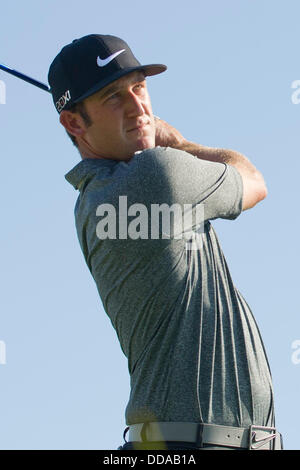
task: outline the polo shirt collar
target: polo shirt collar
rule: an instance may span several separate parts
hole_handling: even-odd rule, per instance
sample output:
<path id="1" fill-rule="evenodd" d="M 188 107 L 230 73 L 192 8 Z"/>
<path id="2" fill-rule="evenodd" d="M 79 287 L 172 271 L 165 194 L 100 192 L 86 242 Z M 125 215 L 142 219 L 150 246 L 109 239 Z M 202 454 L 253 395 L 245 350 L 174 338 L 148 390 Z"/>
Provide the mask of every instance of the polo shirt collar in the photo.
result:
<path id="1" fill-rule="evenodd" d="M 93 158 L 87 158 L 82 160 L 77 164 L 69 172 L 65 174 L 65 178 L 76 190 L 81 188 L 81 187 L 86 181 L 91 179 L 97 172 L 100 168 L 112 166 L 119 162 L 114 160 Z"/>

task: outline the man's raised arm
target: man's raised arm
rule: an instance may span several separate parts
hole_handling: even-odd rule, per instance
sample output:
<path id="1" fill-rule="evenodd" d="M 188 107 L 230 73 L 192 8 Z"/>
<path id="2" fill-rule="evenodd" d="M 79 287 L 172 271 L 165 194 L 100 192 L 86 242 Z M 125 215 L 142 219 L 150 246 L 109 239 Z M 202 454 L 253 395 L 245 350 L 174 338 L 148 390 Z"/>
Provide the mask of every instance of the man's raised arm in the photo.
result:
<path id="1" fill-rule="evenodd" d="M 243 211 L 253 207 L 267 196 L 267 188 L 263 176 L 245 156 L 238 152 L 231 150 L 207 147 L 186 140 L 177 130 L 161 119 L 156 118 L 156 145 L 164 147 L 170 147 L 185 151 L 201 159 L 221 163 L 225 163 L 235 167 L 241 175 L 243 183 Z"/>

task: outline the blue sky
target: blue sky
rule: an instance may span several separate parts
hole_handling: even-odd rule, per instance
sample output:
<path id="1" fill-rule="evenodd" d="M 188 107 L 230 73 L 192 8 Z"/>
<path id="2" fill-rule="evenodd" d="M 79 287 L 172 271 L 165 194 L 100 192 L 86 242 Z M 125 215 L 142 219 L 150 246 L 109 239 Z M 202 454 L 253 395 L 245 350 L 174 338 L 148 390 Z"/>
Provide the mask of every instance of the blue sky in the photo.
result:
<path id="1" fill-rule="evenodd" d="M 296 0 L 279 1 L 265 0 L 188 0 L 182 3 L 172 0 L 146 2 L 117 0 L 113 3 L 86 0 L 82 6 L 68 0 L 47 2 L 29 0 L 25 3 L 10 1 L 1 4 L 0 61 L 46 83 L 49 65 L 61 48 L 74 39 L 90 33 L 113 34 L 126 40 L 142 63 L 164 63 L 169 67 L 166 73 L 148 79 L 154 112 L 178 128 L 187 139 L 204 145 L 235 149 L 245 154 L 264 175 L 269 193 L 267 199 L 234 221 L 217 220 L 213 222 L 221 243 L 235 284 L 250 305 L 260 329 L 268 355 L 274 382 L 276 423 L 287 449 L 300 449 L 299 421 L 300 363 L 300 356 L 292 346 L 300 337 L 298 188 L 299 180 L 300 105 L 292 102 L 292 82 L 300 80 L 299 51 L 299 25 L 300 3 Z M 6 364 L 0 364 L 0 449 L 115 449 L 123 442 L 124 414 L 129 394 L 129 379 L 126 360 L 110 322 L 103 309 L 93 280 L 85 264 L 76 236 L 73 212 L 77 194 L 63 177 L 79 160 L 79 154 L 58 122 L 58 117 L 49 94 L 0 71 L 0 78 L 6 89 L 5 103 L 0 105 L 1 167 L 0 199 L 2 223 L 0 248 L 1 252 L 0 341 L 6 345 Z"/>

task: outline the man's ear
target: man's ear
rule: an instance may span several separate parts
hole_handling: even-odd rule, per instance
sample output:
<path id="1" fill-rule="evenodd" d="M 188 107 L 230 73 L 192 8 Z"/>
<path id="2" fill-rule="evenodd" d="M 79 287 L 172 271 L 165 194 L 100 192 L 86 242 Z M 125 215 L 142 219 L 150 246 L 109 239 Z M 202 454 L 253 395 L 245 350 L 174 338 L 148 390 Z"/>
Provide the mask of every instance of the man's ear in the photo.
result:
<path id="1" fill-rule="evenodd" d="M 60 119 L 59 117 L 60 122 L 64 127 L 68 133 L 76 137 L 78 136 L 82 136 L 84 135 L 86 131 L 86 127 L 83 120 L 79 114 L 80 113 L 72 112 L 67 110 L 63 110 L 60 114 Z"/>

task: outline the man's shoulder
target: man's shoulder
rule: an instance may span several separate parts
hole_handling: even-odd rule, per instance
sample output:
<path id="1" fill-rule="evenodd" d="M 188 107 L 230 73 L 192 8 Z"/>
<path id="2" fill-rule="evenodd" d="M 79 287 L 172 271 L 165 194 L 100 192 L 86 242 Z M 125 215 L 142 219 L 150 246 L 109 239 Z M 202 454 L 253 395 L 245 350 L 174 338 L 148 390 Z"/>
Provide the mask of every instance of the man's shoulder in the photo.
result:
<path id="1" fill-rule="evenodd" d="M 192 160 L 194 163 L 198 158 L 182 150 L 177 149 L 169 147 L 162 147 L 158 146 L 153 148 L 143 150 L 135 153 L 135 154 L 132 160 L 132 163 L 136 162 L 139 169 L 142 169 L 150 171 L 159 169 L 159 171 L 169 170 L 176 166 L 181 166 L 185 164 L 188 160 Z"/>

